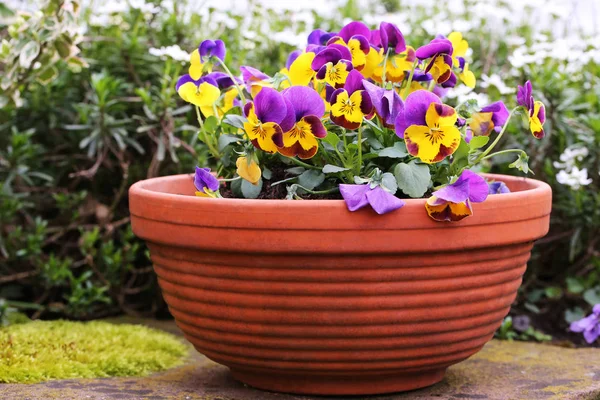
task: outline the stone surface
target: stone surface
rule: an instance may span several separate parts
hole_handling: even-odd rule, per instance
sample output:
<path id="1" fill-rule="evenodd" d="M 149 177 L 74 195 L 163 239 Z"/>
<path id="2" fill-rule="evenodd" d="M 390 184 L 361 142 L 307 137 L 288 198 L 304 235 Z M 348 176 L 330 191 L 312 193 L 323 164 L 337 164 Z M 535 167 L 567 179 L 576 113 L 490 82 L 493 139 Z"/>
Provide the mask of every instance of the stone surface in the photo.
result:
<path id="1" fill-rule="evenodd" d="M 532 343 L 492 341 L 485 346 L 483 350 L 468 360 L 449 368 L 445 380 L 431 387 L 406 393 L 382 396 L 367 396 L 368 400 L 443 399 L 484 399 L 497 400 L 574 399 L 593 400 L 600 399 L 600 349 L 570 349 Z M 32 385 L 0 385 L 0 400 L 41 399 L 122 399 L 135 400 L 139 399 L 240 400 L 295 400 L 326 399 L 326 397 L 310 397 L 263 392 L 246 386 L 233 380 L 226 368 L 211 361 L 191 349 L 189 361 L 185 366 L 148 377 L 138 378 L 119 378 L 53 381 Z M 143 321 L 152 326 L 178 334 L 178 329 L 172 322 L 158 321 Z M 136 322 L 128 319 L 119 319 L 118 322 Z"/>

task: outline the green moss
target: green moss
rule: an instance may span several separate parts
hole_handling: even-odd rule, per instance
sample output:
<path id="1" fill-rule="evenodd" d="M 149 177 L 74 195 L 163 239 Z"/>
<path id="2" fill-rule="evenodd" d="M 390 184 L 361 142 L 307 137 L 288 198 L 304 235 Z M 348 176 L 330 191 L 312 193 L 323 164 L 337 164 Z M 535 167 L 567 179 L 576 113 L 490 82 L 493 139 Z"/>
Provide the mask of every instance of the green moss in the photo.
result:
<path id="1" fill-rule="evenodd" d="M 102 322 L 37 321 L 29 323 L 0 328 L 0 383 L 33 383 L 53 379 L 90 378 L 118 376 L 142 376 L 181 364 L 188 353 L 188 347 L 173 335 L 139 325 L 113 324 Z"/>

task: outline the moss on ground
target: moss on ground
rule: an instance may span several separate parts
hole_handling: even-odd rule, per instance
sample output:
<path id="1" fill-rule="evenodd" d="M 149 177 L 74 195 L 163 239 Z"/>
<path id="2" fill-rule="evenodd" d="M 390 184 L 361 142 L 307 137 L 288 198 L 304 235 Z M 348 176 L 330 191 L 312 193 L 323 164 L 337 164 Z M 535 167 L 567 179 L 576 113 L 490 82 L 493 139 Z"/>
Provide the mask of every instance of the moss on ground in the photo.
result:
<path id="1" fill-rule="evenodd" d="M 188 347 L 173 335 L 139 325 L 114 324 L 103 322 L 35 321 L 33 322 L 0 328 L 0 383 L 34 383 L 52 379 L 91 378 L 121 376 L 143 376 L 181 364 L 188 353 Z"/>

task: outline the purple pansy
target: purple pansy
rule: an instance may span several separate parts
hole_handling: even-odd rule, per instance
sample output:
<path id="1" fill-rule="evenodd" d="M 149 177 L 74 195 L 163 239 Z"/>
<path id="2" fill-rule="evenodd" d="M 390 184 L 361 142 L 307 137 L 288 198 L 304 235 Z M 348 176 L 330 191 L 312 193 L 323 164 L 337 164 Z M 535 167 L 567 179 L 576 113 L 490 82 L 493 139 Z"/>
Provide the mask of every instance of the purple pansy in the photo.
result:
<path id="1" fill-rule="evenodd" d="M 489 190 L 489 194 L 503 194 L 512 192 L 510 190 L 504 182 L 498 181 L 488 182 Z"/>
<path id="2" fill-rule="evenodd" d="M 452 56 L 453 52 L 452 42 L 444 38 L 435 38 L 430 43 L 419 48 L 416 52 L 416 57 L 421 60 L 430 59 L 424 71 L 431 74 L 438 84 L 445 84 L 444 87 L 453 87 L 456 83 L 457 79 L 452 70 L 453 62 Z"/>
<path id="3" fill-rule="evenodd" d="M 600 336 L 600 304 L 596 304 L 593 308 L 592 314 L 580 320 L 573 322 L 570 326 L 571 331 L 580 333 L 582 332 L 587 343 L 591 344 L 597 340 Z"/>
<path id="4" fill-rule="evenodd" d="M 196 195 L 203 197 L 208 196 L 207 189 L 212 192 L 218 191 L 220 185 L 218 180 L 211 172 L 210 168 L 200 168 L 196 166 L 195 170 L 194 183 L 197 190 Z"/>
<path id="5" fill-rule="evenodd" d="M 253 67 L 249 66 L 240 66 L 240 70 L 242 73 L 242 78 L 245 83 L 262 81 L 270 79 L 270 77 L 261 71 Z"/>
<path id="6" fill-rule="evenodd" d="M 397 26 L 393 24 L 385 22 L 381 22 L 379 32 L 380 40 L 380 44 L 386 53 L 391 48 L 397 55 L 405 51 L 406 51 L 406 47 L 405 40 L 401 32 Z"/>
<path id="7" fill-rule="evenodd" d="M 362 124 L 363 118 L 371 119 L 373 115 L 373 104 L 369 95 L 364 89 L 363 82 L 364 80 L 362 74 L 356 70 L 353 70 L 349 73 L 343 89 L 338 89 L 333 92 L 330 99 L 331 108 L 330 111 L 330 118 L 336 125 L 344 127 L 351 130 L 356 129 Z"/>
<path id="8" fill-rule="evenodd" d="M 434 103 L 443 104 L 440 98 L 431 92 L 424 90 L 419 90 L 410 94 L 405 101 L 403 111 L 399 112 L 395 121 L 395 127 L 396 133 L 400 138 L 404 138 L 404 133 L 407 128 L 412 125 L 426 125 L 426 114 L 431 104 Z"/>
<path id="9" fill-rule="evenodd" d="M 529 119 L 529 124 L 531 132 L 536 139 L 541 139 L 545 136 L 545 132 L 543 128 L 546 119 L 545 108 L 544 104 L 539 101 L 535 101 L 532 92 L 532 83 L 528 80 L 524 86 L 518 86 L 517 97 L 517 102 L 527 110 Z"/>
<path id="10" fill-rule="evenodd" d="M 337 34 L 334 32 L 328 32 L 321 29 L 316 29 L 311 32 L 308 37 L 308 44 L 311 45 L 324 46 L 331 38 Z"/>
<path id="11" fill-rule="evenodd" d="M 236 82 L 237 84 L 241 84 L 243 82 L 237 77 L 235 77 L 235 83 L 233 79 L 228 75 L 222 72 L 215 71 L 210 73 L 205 76 L 205 78 L 209 78 L 213 79 L 221 90 L 234 86 Z"/>
<path id="12" fill-rule="evenodd" d="M 311 68 L 316 72 L 316 79 L 324 81 L 332 86 L 338 88 L 343 86 L 350 71 L 353 70 L 352 57 L 350 51 L 346 46 L 339 44 L 330 44 L 323 50 L 317 53 L 311 64 Z"/>
<path id="13" fill-rule="evenodd" d="M 431 197 L 427 200 L 426 209 L 429 216 L 436 221 L 459 221 L 468 216 L 472 215 L 472 210 L 471 203 L 477 203 L 485 201 L 489 193 L 489 188 L 487 183 L 484 178 L 469 170 L 464 170 L 456 182 L 434 192 Z"/>
<path id="14" fill-rule="evenodd" d="M 404 103 L 398 93 L 394 89 L 386 90 L 363 79 L 363 86 L 369 95 L 376 113 L 384 125 L 388 128 L 394 128 L 396 119 L 399 114 L 403 112 L 404 108 Z"/>
<path id="15" fill-rule="evenodd" d="M 416 57 L 421 60 L 432 58 L 438 55 L 443 54 L 452 56 L 453 52 L 453 48 L 452 43 L 448 40 L 444 38 L 435 38 L 428 44 L 421 47 L 416 50 Z"/>
<path id="16" fill-rule="evenodd" d="M 375 212 L 381 215 L 395 210 L 404 206 L 405 202 L 401 200 L 394 195 L 378 185 L 373 188 L 368 183 L 359 185 L 353 184 L 340 184 L 339 188 L 349 210 L 353 212 L 370 204 Z"/>
<path id="17" fill-rule="evenodd" d="M 467 137 L 478 136 L 489 136 L 492 131 L 500 132 L 503 126 L 506 122 L 509 116 L 509 112 L 505 104 L 501 101 L 497 101 L 483 108 L 478 112 L 472 115 L 467 134 Z"/>
<path id="18" fill-rule="evenodd" d="M 226 50 L 224 42 L 221 40 L 204 40 L 198 48 L 202 64 L 212 57 L 215 57 L 223 61 L 226 54 Z"/>
<path id="19" fill-rule="evenodd" d="M 308 159 L 314 156 L 318 149 L 318 143 L 316 138 L 322 138 L 326 136 L 327 132 L 321 120 L 325 112 L 325 106 L 319 94 L 311 88 L 304 86 L 293 86 L 282 91 L 282 95 L 289 109 L 291 107 L 294 113 L 294 126 L 287 131 L 284 131 L 283 140 L 283 146 L 278 149 L 279 153 L 289 157 L 297 156 L 303 159 Z"/>

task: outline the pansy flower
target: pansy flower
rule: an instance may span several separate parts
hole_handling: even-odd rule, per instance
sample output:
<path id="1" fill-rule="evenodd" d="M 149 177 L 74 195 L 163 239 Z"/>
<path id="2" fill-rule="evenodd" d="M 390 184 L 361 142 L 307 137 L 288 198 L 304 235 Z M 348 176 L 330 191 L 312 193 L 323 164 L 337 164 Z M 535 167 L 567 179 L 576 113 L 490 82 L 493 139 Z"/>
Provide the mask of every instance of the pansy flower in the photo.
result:
<path id="1" fill-rule="evenodd" d="M 330 113 L 331 120 L 336 124 L 350 130 L 357 129 L 361 124 L 364 117 L 371 118 L 373 110 L 373 105 L 370 97 L 364 89 L 363 82 L 363 77 L 360 72 L 353 70 L 349 74 L 343 89 L 338 89 L 332 93 L 330 101 L 331 106 Z"/>
<path id="2" fill-rule="evenodd" d="M 484 178 L 469 170 L 464 170 L 457 181 L 438 190 L 433 193 L 426 203 L 426 211 L 431 218 L 437 221 L 459 221 L 473 214 L 472 207 L 472 203 L 479 203 L 485 201 L 489 193 L 489 188 L 487 183 Z"/>
<path id="3" fill-rule="evenodd" d="M 456 111 L 451 107 L 443 104 L 439 97 L 427 90 L 418 90 L 407 97 L 404 106 L 404 111 L 398 114 L 395 124 L 397 135 L 405 140 L 408 152 L 412 155 L 418 157 L 425 163 L 434 163 L 439 162 L 455 152 L 460 143 L 461 135 L 456 125 L 458 118 Z"/>
<path id="4" fill-rule="evenodd" d="M 337 35 L 332 37 L 327 43 L 328 45 L 333 44 L 338 44 L 345 45 L 349 48 L 351 55 L 351 60 L 354 68 L 361 70 L 365 66 L 367 56 L 371 48 L 369 42 L 371 31 L 364 23 L 357 21 L 353 21 L 343 27 Z"/>
<path id="5" fill-rule="evenodd" d="M 478 112 L 472 114 L 467 135 L 468 137 L 477 136 L 489 136 L 492 131 L 499 132 L 508 119 L 509 112 L 505 104 L 501 101 L 497 101 L 483 108 Z"/>
<path id="6" fill-rule="evenodd" d="M 218 100 L 221 94 L 216 81 L 210 77 L 202 77 L 196 80 L 194 80 L 188 73 L 178 79 L 176 86 L 176 90 L 183 100 L 199 107 L 212 107 Z"/>
<path id="7" fill-rule="evenodd" d="M 222 93 L 215 103 L 211 105 L 200 106 L 200 110 L 205 117 L 214 116 L 220 118 L 235 106 L 239 106 L 238 93 L 237 89 L 235 88 L 233 79 L 226 74 L 221 72 L 212 72 L 205 77 L 214 79 Z M 236 79 L 236 83 L 241 83 L 237 77 Z"/>
<path id="8" fill-rule="evenodd" d="M 424 70 L 430 73 L 438 84 L 442 84 L 450 79 L 454 74 L 452 70 L 453 62 L 452 56 L 453 54 L 453 48 L 451 40 L 440 38 L 435 38 L 430 43 L 419 48 L 416 52 L 416 57 L 421 60 L 431 59 Z"/>
<path id="9" fill-rule="evenodd" d="M 406 73 L 412 69 L 416 56 L 416 51 L 410 46 L 405 47 L 405 51 L 399 54 L 390 54 L 388 57 L 385 69 L 386 77 L 386 81 L 396 82 L 400 82 L 404 80 Z M 385 54 L 383 48 L 379 52 L 379 64 L 373 69 L 372 79 L 378 82 L 382 82 L 383 74 L 383 66 L 385 58 Z"/>
<path id="10" fill-rule="evenodd" d="M 211 57 L 219 58 L 223 62 L 226 54 L 226 50 L 224 42 L 221 40 L 204 40 L 199 47 L 199 53 L 202 63 L 208 62 Z"/>
<path id="11" fill-rule="evenodd" d="M 316 54 L 311 64 L 311 68 L 316 72 L 316 79 L 323 81 L 333 87 L 338 88 L 344 86 L 349 73 L 354 68 L 351 61 L 352 57 L 350 51 L 347 47 L 339 44 L 332 44 L 327 46 L 324 50 Z"/>
<path id="12" fill-rule="evenodd" d="M 320 29 L 315 29 L 309 34 L 308 39 L 308 45 L 324 46 L 332 37 L 336 36 L 336 32 L 328 32 L 324 30 Z"/>
<path id="13" fill-rule="evenodd" d="M 263 87 L 271 87 L 271 77 L 265 74 L 259 70 L 255 68 L 248 66 L 241 66 L 240 69 L 244 83 L 249 90 L 253 98 L 258 94 Z"/>
<path id="14" fill-rule="evenodd" d="M 195 170 L 194 183 L 196 190 L 195 195 L 199 197 L 215 197 L 220 185 L 218 179 L 211 173 L 210 168 L 200 168 L 196 166 Z"/>
<path id="15" fill-rule="evenodd" d="M 298 55 L 290 62 L 288 67 L 289 73 L 288 75 L 293 86 L 307 86 L 312 80 L 315 76 L 316 72 L 313 70 L 311 66 L 316 54 L 312 52 L 306 52 Z"/>
<path id="16" fill-rule="evenodd" d="M 318 143 L 316 138 L 322 138 L 326 136 L 327 132 L 321 121 L 325 108 L 319 94 L 311 88 L 303 86 L 292 86 L 282 92 L 284 99 L 292 105 L 294 112 L 295 122 L 292 128 L 283 134 L 283 147 L 278 149 L 279 153 L 289 157 L 297 156 L 302 159 L 308 159 L 313 157 L 316 153 L 318 149 Z"/>
<path id="17" fill-rule="evenodd" d="M 381 22 L 379 32 L 380 41 L 380 45 L 385 52 L 389 52 L 391 51 L 396 54 L 403 53 L 407 49 L 404 38 L 401 32 L 396 25 L 389 23 L 385 22 Z"/>
<path id="18" fill-rule="evenodd" d="M 545 108 L 542 102 L 534 100 L 532 93 L 532 86 L 530 81 L 527 81 L 524 86 L 518 86 L 517 99 L 518 104 L 527 109 L 530 129 L 533 135 L 537 139 L 542 139 L 545 135 L 543 127 L 546 119 Z"/>
<path id="19" fill-rule="evenodd" d="M 286 102 L 281 94 L 272 88 L 264 87 L 256 96 L 252 102 L 248 102 L 244 107 L 244 113 L 248 120 L 244 125 L 244 129 L 252 143 L 256 147 L 266 152 L 271 153 L 277 152 L 278 148 L 283 147 L 283 133 L 288 131 L 294 126 L 294 111 L 291 106 Z"/>
<path id="20" fill-rule="evenodd" d="M 397 190 L 397 184 L 394 176 L 390 173 L 382 173 L 376 168 L 373 178 L 369 179 L 355 178 L 362 184 L 340 184 L 339 187 L 340 192 L 345 201 L 349 211 L 356 211 L 368 205 L 372 207 L 375 212 L 381 215 L 395 210 L 404 206 L 405 202 L 393 195 Z"/>
<path id="21" fill-rule="evenodd" d="M 512 192 L 510 190 L 504 182 L 498 181 L 491 181 L 493 182 L 488 182 L 489 192 L 489 194 L 503 194 Z"/>
<path id="22" fill-rule="evenodd" d="M 570 328 L 571 331 L 580 333 L 582 332 L 587 343 L 590 344 L 594 343 L 600 336 L 600 304 L 596 304 L 593 308 L 592 314 L 580 320 L 571 323 Z"/>
<path id="23" fill-rule="evenodd" d="M 474 73 L 470 71 L 468 63 L 466 63 L 465 59 L 461 57 L 459 60 L 459 77 L 461 80 L 467 87 L 474 88 L 476 84 L 476 79 Z"/>
<path id="24" fill-rule="evenodd" d="M 447 38 L 451 43 L 453 48 L 453 52 L 452 54 L 454 67 L 459 67 L 461 57 L 464 60 L 467 52 L 469 48 L 469 44 L 463 37 L 461 33 L 456 31 L 449 34 Z"/>
<path id="25" fill-rule="evenodd" d="M 236 161 L 236 172 L 240 177 L 254 185 L 255 185 L 259 182 L 262 173 L 260 168 L 256 162 L 252 157 L 240 156 Z"/>
<path id="26" fill-rule="evenodd" d="M 385 127 L 392 129 L 394 128 L 396 119 L 399 113 L 403 112 L 404 108 L 404 103 L 397 92 L 394 89 L 386 90 L 363 79 L 363 85 L 370 97 L 377 115 Z"/>

